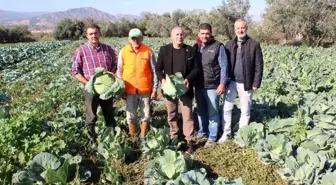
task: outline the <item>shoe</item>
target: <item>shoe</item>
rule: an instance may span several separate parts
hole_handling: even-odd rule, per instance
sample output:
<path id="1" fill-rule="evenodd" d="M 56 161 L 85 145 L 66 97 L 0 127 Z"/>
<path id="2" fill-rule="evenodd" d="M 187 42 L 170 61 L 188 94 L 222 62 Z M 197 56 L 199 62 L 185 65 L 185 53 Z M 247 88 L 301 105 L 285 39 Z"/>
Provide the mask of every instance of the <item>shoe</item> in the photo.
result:
<path id="1" fill-rule="evenodd" d="M 204 146 L 204 148 L 208 148 L 214 146 L 216 142 L 213 140 L 208 139 Z"/>
<path id="2" fill-rule="evenodd" d="M 195 138 L 197 140 L 203 140 L 208 138 L 207 135 L 196 135 Z"/>
<path id="3" fill-rule="evenodd" d="M 187 151 L 186 149 L 185 153 L 190 155 L 191 154 L 194 152 L 193 146 L 191 142 L 188 142 L 187 145 Z"/>
<path id="4" fill-rule="evenodd" d="M 228 136 L 223 134 L 222 137 L 218 140 L 219 141 L 217 142 L 222 144 L 223 143 L 227 140 L 228 140 Z"/>

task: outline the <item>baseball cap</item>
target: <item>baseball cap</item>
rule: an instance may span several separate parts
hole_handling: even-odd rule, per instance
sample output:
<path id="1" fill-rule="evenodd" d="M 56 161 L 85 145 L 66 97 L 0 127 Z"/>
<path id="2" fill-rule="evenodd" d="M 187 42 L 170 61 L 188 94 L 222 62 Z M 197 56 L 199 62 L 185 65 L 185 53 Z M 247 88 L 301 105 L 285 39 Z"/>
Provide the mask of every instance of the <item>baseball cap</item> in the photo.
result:
<path id="1" fill-rule="evenodd" d="M 131 29 L 129 33 L 129 38 L 133 38 L 134 37 L 138 38 L 142 37 L 142 33 L 140 29 L 134 28 L 135 29 Z"/>

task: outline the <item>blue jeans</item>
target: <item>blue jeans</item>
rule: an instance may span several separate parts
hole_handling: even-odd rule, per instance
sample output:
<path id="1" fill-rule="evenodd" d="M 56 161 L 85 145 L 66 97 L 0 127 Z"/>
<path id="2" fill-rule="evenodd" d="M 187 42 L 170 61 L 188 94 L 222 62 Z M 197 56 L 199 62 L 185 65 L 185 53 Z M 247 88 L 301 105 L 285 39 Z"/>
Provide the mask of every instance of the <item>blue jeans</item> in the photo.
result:
<path id="1" fill-rule="evenodd" d="M 219 102 L 220 96 L 216 94 L 216 89 L 198 89 L 196 88 L 195 92 L 195 96 L 197 105 L 197 109 L 199 126 L 198 136 L 202 137 L 208 135 L 208 139 L 211 140 L 215 141 L 217 138 L 218 130 L 218 126 L 220 121 L 219 110 Z"/>

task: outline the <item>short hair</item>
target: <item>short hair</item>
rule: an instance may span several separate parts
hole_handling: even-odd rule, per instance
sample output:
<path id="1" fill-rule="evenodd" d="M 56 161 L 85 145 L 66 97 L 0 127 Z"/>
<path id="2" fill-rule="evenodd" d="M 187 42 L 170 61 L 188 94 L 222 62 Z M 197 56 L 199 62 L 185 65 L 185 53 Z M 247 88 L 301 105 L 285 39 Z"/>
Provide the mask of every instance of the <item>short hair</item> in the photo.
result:
<path id="1" fill-rule="evenodd" d="M 184 31 L 182 27 L 178 26 L 177 26 L 175 27 L 171 30 L 170 36 L 172 36 L 173 32 L 178 29 L 181 29 L 184 36 Z"/>
<path id="2" fill-rule="evenodd" d="M 208 31 L 212 32 L 212 26 L 208 23 L 201 23 L 199 26 L 199 30 L 203 29 L 206 30 L 210 30 Z"/>
<path id="3" fill-rule="evenodd" d="M 98 33 L 102 33 L 100 31 L 100 27 L 98 26 L 99 25 L 93 22 L 89 22 L 85 24 L 84 31 L 85 36 L 87 34 L 87 30 L 90 28 L 95 28 L 100 32 Z"/>
<path id="4" fill-rule="evenodd" d="M 247 30 L 248 28 L 248 24 L 246 20 L 241 18 L 239 18 L 235 21 L 234 26 L 235 24 L 235 23 L 240 22 L 245 22 L 246 28 Z"/>

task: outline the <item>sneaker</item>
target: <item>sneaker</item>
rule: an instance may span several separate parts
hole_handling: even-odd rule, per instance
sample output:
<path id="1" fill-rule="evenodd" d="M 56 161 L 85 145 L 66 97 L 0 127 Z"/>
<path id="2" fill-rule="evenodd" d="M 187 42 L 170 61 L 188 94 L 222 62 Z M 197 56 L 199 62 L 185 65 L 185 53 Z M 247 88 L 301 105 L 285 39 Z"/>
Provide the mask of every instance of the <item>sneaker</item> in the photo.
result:
<path id="1" fill-rule="evenodd" d="M 228 140 L 228 136 L 223 134 L 222 137 L 218 140 L 219 141 L 217 142 L 222 144 L 223 143 L 227 140 Z"/>
<path id="2" fill-rule="evenodd" d="M 192 154 L 194 151 L 193 146 L 191 142 L 188 142 L 187 147 L 187 149 L 185 153 L 188 154 Z"/>
<path id="3" fill-rule="evenodd" d="M 210 140 L 208 139 L 204 146 L 204 148 L 208 148 L 214 145 L 215 145 L 216 142 L 214 140 Z"/>
<path id="4" fill-rule="evenodd" d="M 206 135 L 198 135 L 198 134 L 194 136 L 193 140 L 196 141 L 204 141 L 208 139 L 208 136 Z"/>

